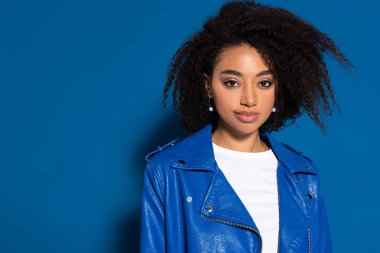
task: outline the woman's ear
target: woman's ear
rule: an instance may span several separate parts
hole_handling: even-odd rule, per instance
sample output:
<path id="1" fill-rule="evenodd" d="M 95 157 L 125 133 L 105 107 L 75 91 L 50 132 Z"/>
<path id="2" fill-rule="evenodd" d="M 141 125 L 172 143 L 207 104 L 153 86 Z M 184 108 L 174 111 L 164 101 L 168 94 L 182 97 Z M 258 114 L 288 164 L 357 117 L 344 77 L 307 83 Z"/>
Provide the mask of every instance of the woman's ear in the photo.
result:
<path id="1" fill-rule="evenodd" d="M 209 76 L 204 73 L 203 76 L 203 80 L 205 87 L 205 88 L 207 92 L 208 97 L 210 98 L 212 97 L 211 92 L 211 78 Z"/>

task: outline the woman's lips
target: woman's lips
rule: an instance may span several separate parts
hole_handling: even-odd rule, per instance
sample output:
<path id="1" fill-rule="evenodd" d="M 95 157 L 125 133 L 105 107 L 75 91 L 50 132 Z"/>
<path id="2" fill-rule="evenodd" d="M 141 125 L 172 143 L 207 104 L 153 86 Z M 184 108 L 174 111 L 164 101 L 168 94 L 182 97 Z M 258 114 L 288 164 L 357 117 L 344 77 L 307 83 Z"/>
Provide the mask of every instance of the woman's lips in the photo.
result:
<path id="1" fill-rule="evenodd" d="M 243 111 L 239 112 L 235 112 L 235 116 L 236 116 L 238 120 L 244 123 L 251 123 L 255 121 L 258 118 L 259 114 L 259 113 L 248 111 Z"/>

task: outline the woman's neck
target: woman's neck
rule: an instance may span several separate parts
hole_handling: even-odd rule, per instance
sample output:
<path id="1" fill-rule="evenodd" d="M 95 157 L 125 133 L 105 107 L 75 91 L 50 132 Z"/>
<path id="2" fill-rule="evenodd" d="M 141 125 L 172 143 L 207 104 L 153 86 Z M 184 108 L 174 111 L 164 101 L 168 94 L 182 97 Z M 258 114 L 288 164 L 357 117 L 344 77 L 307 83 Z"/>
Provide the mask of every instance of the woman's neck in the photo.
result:
<path id="1" fill-rule="evenodd" d="M 217 145 L 229 149 L 242 152 L 263 152 L 269 149 L 265 143 L 260 140 L 259 131 L 249 134 L 245 135 L 236 133 L 223 127 L 218 126 L 215 130 L 212 135 L 212 141 Z"/>

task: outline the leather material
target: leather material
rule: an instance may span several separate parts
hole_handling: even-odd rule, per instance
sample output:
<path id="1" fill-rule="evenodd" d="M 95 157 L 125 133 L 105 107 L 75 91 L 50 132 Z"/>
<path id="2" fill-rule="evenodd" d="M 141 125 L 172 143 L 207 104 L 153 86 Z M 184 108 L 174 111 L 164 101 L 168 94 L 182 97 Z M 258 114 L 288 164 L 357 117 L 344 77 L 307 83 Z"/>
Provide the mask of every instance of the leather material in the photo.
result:
<path id="1" fill-rule="evenodd" d="M 213 154 L 211 134 L 212 127 L 208 125 L 196 133 L 177 143 L 170 143 L 148 157 L 144 177 L 144 184 L 142 200 L 141 252 L 261 252 L 261 240 L 259 229 L 217 165 Z M 277 179 L 279 198 L 280 228 L 278 246 L 279 252 L 293 253 L 300 252 L 319 252 L 328 253 L 332 251 L 328 222 L 316 166 L 310 159 L 286 145 L 277 141 L 269 133 L 264 133 L 260 136 L 272 149 L 278 160 Z"/>

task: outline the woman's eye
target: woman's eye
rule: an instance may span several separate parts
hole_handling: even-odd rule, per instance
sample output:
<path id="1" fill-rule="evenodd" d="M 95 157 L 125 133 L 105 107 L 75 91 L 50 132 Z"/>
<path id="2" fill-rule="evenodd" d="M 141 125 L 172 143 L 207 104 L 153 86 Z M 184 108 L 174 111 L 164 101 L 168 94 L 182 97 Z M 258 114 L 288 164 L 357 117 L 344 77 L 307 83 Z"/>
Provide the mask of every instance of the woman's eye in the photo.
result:
<path id="1" fill-rule="evenodd" d="M 259 86 L 264 87 L 269 87 L 274 83 L 268 80 L 264 80 L 264 81 L 259 82 Z"/>
<path id="2" fill-rule="evenodd" d="M 236 81 L 230 80 L 229 81 L 225 81 L 224 84 L 225 85 L 228 87 L 235 87 L 239 85 Z"/>

